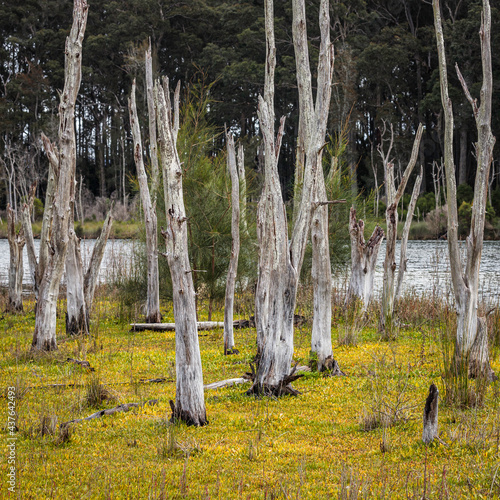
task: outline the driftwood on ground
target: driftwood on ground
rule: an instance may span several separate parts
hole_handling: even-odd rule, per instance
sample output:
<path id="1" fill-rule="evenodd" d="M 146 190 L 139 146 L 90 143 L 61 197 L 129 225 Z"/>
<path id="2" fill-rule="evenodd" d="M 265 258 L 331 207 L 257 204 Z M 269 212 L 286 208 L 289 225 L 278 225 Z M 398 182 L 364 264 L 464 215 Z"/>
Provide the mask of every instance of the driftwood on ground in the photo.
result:
<path id="1" fill-rule="evenodd" d="M 70 424 L 75 423 L 80 423 L 80 422 L 102 417 L 102 416 L 109 415 L 120 412 L 128 412 L 130 409 L 142 407 L 146 405 L 154 406 L 158 403 L 158 399 L 154 399 L 141 403 L 130 403 L 122 404 L 110 409 L 101 410 L 85 418 L 72 420 L 67 422 L 61 423 L 60 427 L 64 427 Z"/>

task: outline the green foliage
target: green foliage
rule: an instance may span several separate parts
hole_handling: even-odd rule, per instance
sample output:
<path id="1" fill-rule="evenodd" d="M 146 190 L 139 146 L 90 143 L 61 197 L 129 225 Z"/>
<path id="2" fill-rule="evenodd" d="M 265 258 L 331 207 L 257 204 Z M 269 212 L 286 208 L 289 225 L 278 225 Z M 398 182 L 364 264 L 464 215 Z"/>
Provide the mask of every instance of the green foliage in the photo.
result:
<path id="1" fill-rule="evenodd" d="M 457 206 L 459 207 L 461 206 L 463 202 L 465 202 L 471 205 L 474 197 L 474 191 L 472 187 L 470 185 L 466 184 L 460 184 L 457 188 Z"/>
<path id="2" fill-rule="evenodd" d="M 435 196 L 433 192 L 428 192 L 418 198 L 416 205 L 416 213 L 422 216 L 426 215 L 436 208 Z"/>
<path id="3" fill-rule="evenodd" d="M 463 201 L 459 207 L 458 211 L 459 227 L 459 232 L 462 234 L 466 234 L 469 232 L 470 228 L 472 212 L 472 204 L 468 202 Z"/>
<path id="4" fill-rule="evenodd" d="M 35 197 L 33 206 L 34 212 L 34 217 L 35 221 L 41 221 L 43 217 L 44 207 L 43 203 L 40 199 L 36 198 Z"/>

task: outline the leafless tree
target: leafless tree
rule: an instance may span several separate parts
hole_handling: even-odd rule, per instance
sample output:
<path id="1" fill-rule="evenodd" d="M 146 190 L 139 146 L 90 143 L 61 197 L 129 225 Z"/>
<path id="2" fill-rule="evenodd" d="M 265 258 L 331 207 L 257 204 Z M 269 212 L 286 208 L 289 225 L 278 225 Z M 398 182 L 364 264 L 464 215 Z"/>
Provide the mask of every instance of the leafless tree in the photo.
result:
<path id="1" fill-rule="evenodd" d="M 155 84 L 154 92 L 157 115 L 158 138 L 164 183 L 164 192 L 167 220 L 166 230 L 162 230 L 166 245 L 166 255 L 171 275 L 176 338 L 176 402 L 171 401 L 172 419 L 185 421 L 188 425 L 201 426 L 207 424 L 204 396 L 203 377 L 196 318 L 196 306 L 192 272 L 189 260 L 187 219 L 184 204 L 182 182 L 183 172 L 176 145 L 179 126 L 179 101 L 180 85 L 175 89 L 173 110 L 172 111 L 168 78 L 164 78 L 162 87 L 159 81 Z"/>
<path id="2" fill-rule="evenodd" d="M 466 239 L 466 261 L 465 270 L 462 264 L 458 239 L 458 214 L 456 196 L 455 166 L 453 152 L 454 119 L 452 105 L 448 90 L 448 81 L 444 41 L 439 0 L 433 0 L 434 15 L 439 61 L 442 106 L 444 110 L 445 123 L 444 140 L 444 159 L 447 185 L 448 227 L 447 239 L 450 257 L 450 267 L 457 314 L 457 330 L 455 356 L 456 370 L 468 371 L 470 377 L 485 376 L 488 380 L 494 377 L 489 361 L 489 349 L 485 318 L 478 315 L 478 307 L 479 272 L 483 245 L 488 183 L 495 139 L 491 129 L 493 81 L 491 53 L 491 13 L 489 1 L 483 0 L 483 7 L 480 34 L 483 77 L 480 106 L 472 97 L 465 81 L 457 66 L 456 70 L 466 96 L 471 104 L 477 127 L 478 139 L 476 146 L 476 156 L 477 164 L 470 235 Z"/>
<path id="3" fill-rule="evenodd" d="M 49 183 L 54 183 L 54 188 L 48 187 L 48 191 L 53 190 L 53 202 L 49 208 L 46 203 L 44 218 L 47 217 L 47 223 L 41 236 L 40 257 L 37 268 L 39 280 L 35 325 L 32 348 L 36 350 L 57 350 L 56 333 L 56 309 L 60 283 L 64 268 L 69 241 L 69 231 L 70 211 L 73 206 L 71 196 L 74 190 L 76 163 L 75 129 L 74 124 L 75 103 L 81 82 L 82 43 L 87 20 L 88 8 L 86 0 L 74 0 L 72 29 L 66 40 L 65 61 L 65 83 L 59 106 L 59 147 L 54 146 L 47 137 L 43 136 L 44 147 L 50 163 Z"/>

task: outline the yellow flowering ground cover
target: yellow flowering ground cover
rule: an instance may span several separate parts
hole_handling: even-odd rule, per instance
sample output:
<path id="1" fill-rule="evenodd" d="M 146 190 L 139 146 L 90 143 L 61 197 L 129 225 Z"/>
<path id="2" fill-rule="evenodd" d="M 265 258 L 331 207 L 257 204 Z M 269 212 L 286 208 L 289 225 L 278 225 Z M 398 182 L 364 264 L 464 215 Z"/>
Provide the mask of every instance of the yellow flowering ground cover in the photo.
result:
<path id="1" fill-rule="evenodd" d="M 198 428 L 169 424 L 169 400 L 175 398 L 175 336 L 173 332 L 131 332 L 128 323 L 119 320 L 119 306 L 101 298 L 95 307 L 91 338 L 66 338 L 64 331 L 64 303 L 60 306 L 57 353 L 30 355 L 29 350 L 34 324 L 33 303 L 26 304 L 25 313 L 17 315 L 4 314 L 0 322 L 0 354 L 3 415 L 6 422 L 8 388 L 13 386 L 16 393 L 16 493 L 8 492 L 6 479 L 8 470 L 6 446 L 2 446 L 0 497 L 30 499 L 143 499 L 180 498 L 199 499 L 446 498 L 498 498 L 500 491 L 500 402 L 497 382 L 488 386 L 482 407 L 461 410 L 441 403 L 439 415 L 440 442 L 426 446 L 421 442 L 423 408 L 430 383 L 435 383 L 443 396 L 442 357 L 438 331 L 428 324 L 400 330 L 397 341 L 381 342 L 372 324 L 365 324 L 356 345 L 335 347 L 334 356 L 348 376 L 331 378 L 310 372 L 293 384 L 302 394 L 297 397 L 255 399 L 244 394 L 249 384 L 205 392 L 209 426 Z M 239 355 L 223 356 L 222 330 L 199 333 L 205 384 L 242 375 L 255 354 L 255 329 L 236 330 L 235 335 Z M 123 403 L 141 403 L 156 399 L 157 405 L 144 405 L 129 411 L 69 425 L 65 434 L 59 424 Z M 295 358 L 301 365 L 308 364 L 310 325 L 297 328 Z M 95 406 L 88 406 L 91 388 L 102 390 L 103 400 Z M 87 360 L 94 371 L 70 362 L 66 358 Z M 5 445 L 10 434 L 5 423 L 0 437 Z M 342 325 L 336 321 L 332 330 L 334 342 Z M 173 321 L 171 310 L 164 310 L 164 321 Z M 155 378 L 166 379 L 160 383 L 144 383 Z"/>

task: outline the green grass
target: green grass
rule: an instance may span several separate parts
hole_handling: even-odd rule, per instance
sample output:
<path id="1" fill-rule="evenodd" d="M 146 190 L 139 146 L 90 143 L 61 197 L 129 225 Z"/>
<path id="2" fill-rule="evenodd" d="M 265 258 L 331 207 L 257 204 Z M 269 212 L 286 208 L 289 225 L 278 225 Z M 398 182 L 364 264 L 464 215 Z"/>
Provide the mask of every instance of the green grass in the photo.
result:
<path id="1" fill-rule="evenodd" d="M 205 395 L 209 426 L 197 428 L 168 424 L 169 400 L 175 398 L 175 336 L 173 332 L 129 332 L 129 324 L 118 322 L 119 305 L 109 300 L 101 290 L 94 309 L 93 332 L 98 334 L 88 338 L 67 338 L 64 333 L 64 302 L 60 304 L 58 330 L 59 351 L 35 356 L 28 353 L 34 322 L 33 303 L 26 304 L 24 315 L 3 315 L 0 324 L 0 377 L 2 388 L 14 387 L 21 397 L 16 402 L 18 432 L 16 444 L 17 492 L 22 499 L 58 498 L 123 499 L 151 498 L 274 499 L 363 498 L 352 494 L 356 488 L 366 492 L 366 498 L 423 498 L 424 490 L 427 498 L 489 497 L 497 498 L 500 493 L 499 462 L 500 411 L 498 386 L 488 388 L 485 407 L 461 411 L 441 404 L 439 416 L 441 438 L 447 445 L 437 443 L 425 448 L 421 441 L 423 407 L 430 383 L 435 383 L 443 395 L 444 389 L 441 377 L 442 356 L 438 332 L 431 323 L 401 330 L 397 342 L 379 342 L 372 319 L 363 324 L 356 346 L 335 346 L 334 355 L 349 377 L 327 378 L 313 372 L 293 383 L 302 395 L 277 399 L 257 399 L 243 395 L 248 385 L 209 391 Z M 241 376 L 255 353 L 255 329 L 234 332 L 239 355 L 223 356 L 222 330 L 199 334 L 205 383 Z M 110 408 L 117 404 L 158 399 L 158 404 L 71 425 L 68 435 L 62 435 L 57 424 L 90 415 L 97 410 L 86 403 L 88 389 L 102 383 L 116 400 L 103 400 L 98 408 Z M 404 417 L 389 427 L 362 431 L 363 417 L 379 404 L 391 406 L 404 399 L 408 407 Z M 307 365 L 309 353 L 310 325 L 297 330 L 295 360 Z M 346 316 L 337 306 L 332 331 L 334 342 Z M 65 361 L 68 357 L 88 360 L 95 372 Z M 6 460 L 1 460 L 2 494 L 6 489 Z M 141 379 L 148 379 L 164 377 L 168 380 L 159 384 L 141 383 Z M 165 321 L 173 321 L 170 306 L 163 311 Z M 3 412 L 6 416 L 6 390 L 2 390 Z M 3 426 L 0 437 L 6 444 L 8 433 Z M 52 384 L 66 384 L 66 387 L 48 387 Z"/>

